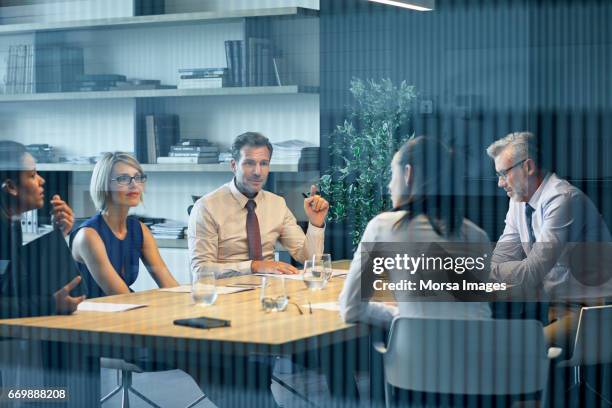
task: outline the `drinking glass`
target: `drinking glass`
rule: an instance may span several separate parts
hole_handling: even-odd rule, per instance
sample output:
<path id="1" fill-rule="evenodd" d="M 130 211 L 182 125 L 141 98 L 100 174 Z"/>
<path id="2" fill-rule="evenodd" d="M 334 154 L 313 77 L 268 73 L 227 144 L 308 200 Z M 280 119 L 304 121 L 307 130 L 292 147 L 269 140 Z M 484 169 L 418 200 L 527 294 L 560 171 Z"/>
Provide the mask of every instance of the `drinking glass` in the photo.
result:
<path id="1" fill-rule="evenodd" d="M 288 297 L 286 293 L 285 282 L 284 276 L 280 275 L 279 277 L 269 276 L 264 276 L 262 279 L 262 283 L 260 291 L 260 298 L 262 309 L 266 312 L 280 312 L 286 310 L 288 303 Z"/>
<path id="2" fill-rule="evenodd" d="M 325 270 L 323 261 L 315 256 L 312 258 L 305 261 L 304 266 L 303 276 L 303 280 L 308 289 L 313 290 L 319 290 L 325 287 L 326 284 L 329 277 L 328 273 Z M 331 275 L 331 269 L 329 273 Z"/>
<path id="3" fill-rule="evenodd" d="M 192 282 L 191 293 L 194 303 L 199 306 L 208 306 L 214 304 L 217 298 L 217 294 L 214 270 L 207 268 L 201 268 L 192 273 Z"/>
<path id="4" fill-rule="evenodd" d="M 323 272 L 325 273 L 326 277 L 326 282 L 328 282 L 332 277 L 332 268 L 331 255 L 329 254 L 323 253 L 325 254 L 318 254 L 313 256 L 313 259 L 316 263 L 317 261 L 321 263 L 322 264 Z"/>

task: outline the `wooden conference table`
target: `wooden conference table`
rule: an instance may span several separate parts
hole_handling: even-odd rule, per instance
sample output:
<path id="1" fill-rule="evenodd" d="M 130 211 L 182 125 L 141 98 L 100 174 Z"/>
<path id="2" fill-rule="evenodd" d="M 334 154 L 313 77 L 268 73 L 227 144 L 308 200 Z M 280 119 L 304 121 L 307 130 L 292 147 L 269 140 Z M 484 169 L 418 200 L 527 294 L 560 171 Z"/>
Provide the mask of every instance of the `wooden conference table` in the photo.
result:
<path id="1" fill-rule="evenodd" d="M 79 312 L 70 316 L 53 316 L 0 320 L 0 337 L 48 341 L 66 348 L 64 353 L 72 363 L 57 361 L 66 369 L 81 371 L 92 378 L 89 384 L 70 391 L 77 402 L 91 404 L 99 398 L 99 357 L 136 358 L 143 348 L 149 350 L 155 361 L 170 364 L 190 362 L 194 364 L 207 358 L 258 354 L 295 355 L 325 351 L 329 360 L 335 346 L 367 335 L 367 329 L 360 326 L 344 323 L 336 311 L 313 308 L 311 314 L 308 305 L 336 301 L 345 278 L 334 277 L 323 291 L 309 291 L 301 281 L 285 280 L 290 302 L 299 304 L 303 314 L 291 303 L 285 312 L 265 312 L 260 309 L 259 289 L 219 296 L 213 306 L 203 307 L 193 305 L 190 294 L 156 290 L 99 298 L 94 302 L 141 304 L 147 307 L 117 313 Z M 206 330 L 173 325 L 173 320 L 200 316 L 214 317 L 231 321 L 231 327 Z M 217 281 L 218 286 L 240 283 L 259 283 L 262 278 L 255 276 L 241 276 Z"/>

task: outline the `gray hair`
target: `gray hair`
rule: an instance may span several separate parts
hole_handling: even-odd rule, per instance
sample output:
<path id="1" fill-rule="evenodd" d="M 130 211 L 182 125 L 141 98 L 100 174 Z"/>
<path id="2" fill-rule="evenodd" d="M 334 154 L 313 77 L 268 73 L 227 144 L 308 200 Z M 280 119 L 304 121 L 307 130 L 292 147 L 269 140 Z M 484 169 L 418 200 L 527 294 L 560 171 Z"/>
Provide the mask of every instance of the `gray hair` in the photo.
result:
<path id="1" fill-rule="evenodd" d="M 116 163 L 122 162 L 136 169 L 142 174 L 144 174 L 142 167 L 135 157 L 128 153 L 120 152 L 108 152 L 103 154 L 99 161 L 95 165 L 90 183 L 90 195 L 97 210 L 102 211 L 107 208 L 107 204 L 111 197 L 110 192 L 110 181 L 113 168 Z"/>
<path id="2" fill-rule="evenodd" d="M 511 145 L 513 148 L 513 161 L 517 162 L 528 158 L 533 160 L 537 164 L 539 163 L 537 141 L 533 133 L 523 131 L 525 132 L 513 132 L 498 140 L 491 144 L 486 150 L 488 156 L 494 159 Z"/>

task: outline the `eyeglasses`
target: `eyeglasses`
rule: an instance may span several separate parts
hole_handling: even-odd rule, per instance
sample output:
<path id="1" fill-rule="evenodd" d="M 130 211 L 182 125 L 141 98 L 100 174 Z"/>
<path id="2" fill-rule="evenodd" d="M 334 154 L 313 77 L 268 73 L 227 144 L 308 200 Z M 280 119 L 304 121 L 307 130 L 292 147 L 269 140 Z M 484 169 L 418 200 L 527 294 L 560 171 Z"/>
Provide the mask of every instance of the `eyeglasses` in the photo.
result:
<path id="1" fill-rule="evenodd" d="M 123 175 L 119 175 L 116 177 L 111 179 L 111 181 L 115 181 L 120 185 L 125 186 L 129 186 L 132 182 L 133 181 L 138 184 L 144 184 L 147 180 L 148 176 L 145 174 L 138 174 L 134 176 L 130 176 L 126 174 L 121 174 Z"/>
<path id="2" fill-rule="evenodd" d="M 497 171 L 496 170 L 496 175 L 500 178 L 507 180 L 507 177 L 509 173 L 511 170 L 525 162 L 525 161 L 529 159 L 526 158 L 518 162 L 503 170 Z"/>

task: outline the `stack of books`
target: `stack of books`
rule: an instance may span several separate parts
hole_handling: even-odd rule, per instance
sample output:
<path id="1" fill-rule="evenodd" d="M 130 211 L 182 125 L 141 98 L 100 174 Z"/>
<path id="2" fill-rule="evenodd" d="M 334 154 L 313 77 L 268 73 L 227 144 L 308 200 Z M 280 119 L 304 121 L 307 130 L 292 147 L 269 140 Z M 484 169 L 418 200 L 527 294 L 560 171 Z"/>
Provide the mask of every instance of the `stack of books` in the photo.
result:
<path id="1" fill-rule="evenodd" d="M 149 226 L 153 236 L 157 239 L 183 239 L 185 236 L 185 231 L 188 226 L 184 223 L 179 221 L 165 220 L 165 221 L 153 224 Z"/>
<path id="2" fill-rule="evenodd" d="M 176 86 L 162 85 L 160 80 L 142 79 L 135 79 L 129 79 L 125 81 L 116 81 L 114 85 L 110 87 L 110 90 L 138 90 L 161 89 L 176 89 Z"/>
<path id="3" fill-rule="evenodd" d="M 26 146 L 26 150 L 33 156 L 38 163 L 54 163 L 58 161 L 58 159 L 54 147 L 47 144 L 31 144 Z"/>
<path id="4" fill-rule="evenodd" d="M 222 163 L 229 163 L 232 159 L 232 153 L 228 151 L 229 152 L 221 152 L 219 155 L 219 162 Z"/>
<path id="5" fill-rule="evenodd" d="M 226 85 L 227 75 L 227 68 L 185 68 L 180 70 L 179 68 L 177 85 L 178 89 L 209 88 L 220 88 Z"/>
<path id="6" fill-rule="evenodd" d="M 314 170 L 318 169 L 319 161 L 319 147 L 307 142 L 299 140 L 288 140 L 283 142 L 273 143 L 273 155 L 271 163 L 274 164 L 298 164 L 299 170 Z"/>
<path id="7" fill-rule="evenodd" d="M 116 86 L 117 82 L 125 82 L 127 78 L 123 75 L 115 74 L 89 74 L 85 75 L 80 75 L 77 79 L 77 91 L 107 91 Z"/>
<path id="8" fill-rule="evenodd" d="M 174 145 L 170 149 L 168 157 L 159 157 L 157 161 L 158 163 L 189 164 L 203 164 L 218 163 L 219 155 L 219 148 L 210 143 L 207 139 L 185 139 Z"/>

